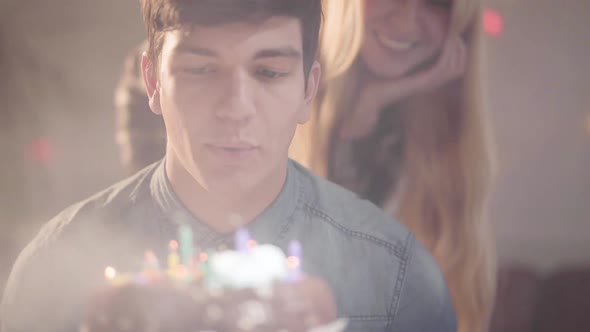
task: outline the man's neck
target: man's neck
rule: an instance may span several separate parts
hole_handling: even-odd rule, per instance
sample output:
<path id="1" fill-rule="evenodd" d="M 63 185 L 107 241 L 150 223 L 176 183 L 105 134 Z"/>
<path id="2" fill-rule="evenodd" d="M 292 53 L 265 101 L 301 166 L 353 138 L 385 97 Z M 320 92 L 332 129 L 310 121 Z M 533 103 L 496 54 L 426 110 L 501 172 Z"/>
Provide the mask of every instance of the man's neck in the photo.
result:
<path id="1" fill-rule="evenodd" d="M 287 172 L 286 166 L 278 170 L 271 176 L 265 178 L 264 182 L 248 190 L 235 190 L 219 192 L 207 190 L 182 166 L 180 162 L 173 157 L 167 156 L 166 161 L 166 175 L 176 195 L 191 214 L 217 232 L 222 233 L 231 233 L 239 226 L 231 220 L 232 216 L 239 215 L 243 222 L 247 224 L 252 221 L 269 207 L 280 193 L 286 180 Z"/>

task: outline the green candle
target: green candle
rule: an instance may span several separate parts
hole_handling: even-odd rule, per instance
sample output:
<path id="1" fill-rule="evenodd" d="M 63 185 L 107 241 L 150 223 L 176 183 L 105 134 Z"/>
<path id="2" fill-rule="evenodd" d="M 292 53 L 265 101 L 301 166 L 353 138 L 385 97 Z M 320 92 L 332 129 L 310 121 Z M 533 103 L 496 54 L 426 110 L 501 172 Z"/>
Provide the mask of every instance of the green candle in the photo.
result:
<path id="1" fill-rule="evenodd" d="M 191 228 L 187 225 L 181 225 L 179 228 L 180 253 L 182 264 L 188 267 L 191 266 L 192 261 L 193 243 L 193 233 Z"/>
<path id="2" fill-rule="evenodd" d="M 209 257 L 210 251 L 206 252 L 201 252 L 199 255 L 199 270 L 203 279 L 206 280 L 206 277 L 207 279 L 209 272 L 208 274 Z"/>

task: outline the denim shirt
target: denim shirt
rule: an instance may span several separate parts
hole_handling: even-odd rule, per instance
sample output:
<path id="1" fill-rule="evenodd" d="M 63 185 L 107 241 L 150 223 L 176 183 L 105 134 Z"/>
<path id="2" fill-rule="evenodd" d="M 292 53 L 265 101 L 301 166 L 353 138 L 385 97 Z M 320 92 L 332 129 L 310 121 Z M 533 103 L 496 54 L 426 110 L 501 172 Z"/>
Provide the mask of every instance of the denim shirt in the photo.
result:
<path id="1" fill-rule="evenodd" d="M 339 316 L 349 319 L 347 331 L 381 331 L 446 332 L 456 331 L 456 318 L 442 274 L 432 257 L 406 228 L 383 213 L 379 208 L 336 185 L 314 175 L 293 161 L 289 161 L 287 178 L 281 192 L 269 208 L 246 227 L 257 243 L 271 243 L 285 250 L 291 240 L 296 239 L 302 243 L 302 268 L 306 274 L 322 278 L 331 286 L 336 299 Z M 44 331 L 76 331 L 84 312 L 84 308 L 89 296 L 103 281 L 103 272 L 106 266 L 112 266 L 121 271 L 137 271 L 141 268 L 143 253 L 146 249 L 153 249 L 161 260 L 165 261 L 168 241 L 175 238 L 179 224 L 189 224 L 194 232 L 195 244 L 202 248 L 232 247 L 233 234 L 219 234 L 192 216 L 175 195 L 165 175 L 164 162 L 159 162 L 147 168 L 136 175 L 86 200 L 68 208 L 44 226 L 39 234 L 20 255 L 12 271 L 3 299 L 1 320 L 5 332 Z"/>

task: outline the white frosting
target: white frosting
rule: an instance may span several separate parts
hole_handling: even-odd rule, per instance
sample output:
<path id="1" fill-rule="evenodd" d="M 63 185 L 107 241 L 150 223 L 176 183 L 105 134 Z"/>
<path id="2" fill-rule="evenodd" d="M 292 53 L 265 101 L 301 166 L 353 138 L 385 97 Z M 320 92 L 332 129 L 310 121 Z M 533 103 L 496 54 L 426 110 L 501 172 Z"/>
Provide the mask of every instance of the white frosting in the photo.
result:
<path id="1" fill-rule="evenodd" d="M 244 288 L 252 288 L 259 292 L 272 292 L 271 286 L 274 281 L 285 280 L 288 276 L 288 270 L 286 256 L 282 250 L 276 246 L 265 244 L 243 252 L 235 251 L 227 251 L 216 253 L 210 257 L 209 268 L 210 277 L 208 279 L 213 287 L 225 287 L 237 289 Z M 246 310 L 245 314 L 248 320 L 243 322 L 246 326 L 259 324 L 266 318 L 260 308 L 251 303 L 247 303 L 247 307 L 241 308 Z M 308 332 L 343 332 L 347 325 L 347 320 L 343 319 L 339 319 L 331 323 L 310 329 Z M 272 294 L 264 294 L 268 296 L 272 296 Z"/>
<path id="2" fill-rule="evenodd" d="M 211 257 L 209 266 L 211 275 L 210 281 L 212 281 L 214 286 L 234 288 L 259 288 L 271 285 L 274 281 L 283 280 L 287 277 L 288 269 L 285 255 L 281 249 L 275 246 L 266 244 L 260 245 L 245 252 L 229 251 L 220 252 L 215 254 Z"/>

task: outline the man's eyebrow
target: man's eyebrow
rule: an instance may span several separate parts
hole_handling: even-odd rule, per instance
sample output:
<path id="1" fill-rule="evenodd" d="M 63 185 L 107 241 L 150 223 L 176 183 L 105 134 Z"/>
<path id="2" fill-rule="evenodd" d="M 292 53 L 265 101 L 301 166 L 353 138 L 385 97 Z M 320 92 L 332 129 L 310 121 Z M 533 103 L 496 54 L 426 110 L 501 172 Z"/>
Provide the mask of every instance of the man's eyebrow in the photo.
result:
<path id="1" fill-rule="evenodd" d="M 219 56 L 217 52 L 211 49 L 206 48 L 197 46 L 193 46 L 184 44 L 181 44 L 175 47 L 175 49 L 176 53 L 181 54 L 189 54 L 208 57 L 217 57 Z"/>
<path id="2" fill-rule="evenodd" d="M 300 59 L 302 56 L 301 52 L 296 49 L 292 47 L 282 47 L 278 48 L 273 48 L 263 49 L 257 52 L 254 56 L 255 60 L 266 58 L 284 57 L 296 59 Z"/>

